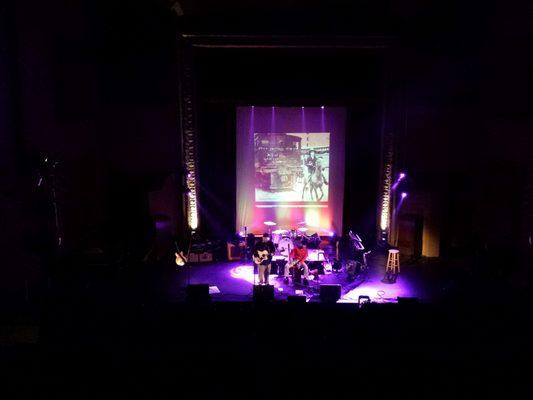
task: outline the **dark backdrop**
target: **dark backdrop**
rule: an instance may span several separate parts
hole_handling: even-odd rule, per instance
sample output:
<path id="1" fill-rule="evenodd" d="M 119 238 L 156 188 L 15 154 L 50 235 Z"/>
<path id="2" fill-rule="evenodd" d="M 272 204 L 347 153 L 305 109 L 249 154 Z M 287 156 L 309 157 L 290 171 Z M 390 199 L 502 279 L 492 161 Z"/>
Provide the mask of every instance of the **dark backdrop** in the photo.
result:
<path id="1" fill-rule="evenodd" d="M 32 161 L 44 153 L 55 155 L 63 161 L 61 195 L 66 246 L 72 249 L 86 249 L 123 240 L 126 229 L 138 235 L 127 248 L 146 241 L 147 196 L 164 176 L 180 173 L 177 40 L 178 32 L 200 32 L 212 34 L 315 35 L 391 35 L 401 64 L 391 67 L 405 91 L 402 102 L 406 112 L 397 163 L 409 171 L 409 191 L 421 190 L 441 199 L 441 243 L 451 250 L 461 248 L 468 252 L 491 247 L 505 254 L 521 254 L 524 261 L 530 255 L 531 215 L 531 145 L 527 96 L 529 13 L 510 2 L 476 2 L 372 1 L 214 1 L 180 0 L 185 16 L 177 17 L 166 0 L 99 1 L 75 0 L 23 1 L 7 0 L 0 5 L 0 151 L 2 166 L 0 244 L 5 255 L 0 284 L 24 294 L 24 281 L 38 275 L 30 268 L 41 269 L 43 256 L 27 245 L 47 242 L 51 235 L 44 235 L 50 221 L 46 200 L 35 189 L 37 168 Z M 379 78 L 374 76 L 381 62 L 367 55 L 345 57 L 347 50 L 315 51 L 269 51 L 253 57 L 253 49 L 237 54 L 210 49 L 197 54 L 201 174 L 203 198 L 209 193 L 219 202 L 202 201 L 221 222 L 208 228 L 218 235 L 234 228 L 234 105 L 258 104 L 347 106 L 348 110 L 347 164 L 346 171 L 353 171 L 353 180 L 346 181 L 345 227 L 374 226 L 375 182 L 380 117 Z M 519 282 L 526 282 L 524 263 L 507 263 Z M 179 196 L 169 190 L 161 203 L 176 204 Z M 174 219 L 184 224 L 178 206 Z M 224 185 L 217 177 L 228 176 Z"/>

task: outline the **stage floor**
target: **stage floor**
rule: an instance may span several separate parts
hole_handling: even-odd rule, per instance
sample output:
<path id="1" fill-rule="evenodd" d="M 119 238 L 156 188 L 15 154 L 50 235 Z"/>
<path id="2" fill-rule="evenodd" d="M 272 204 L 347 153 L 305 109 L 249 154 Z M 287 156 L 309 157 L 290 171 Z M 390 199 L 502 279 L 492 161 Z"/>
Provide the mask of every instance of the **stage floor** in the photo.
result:
<path id="1" fill-rule="evenodd" d="M 340 284 L 342 288 L 339 303 L 357 303 L 360 295 L 369 296 L 372 302 L 395 302 L 398 297 L 417 297 L 424 300 L 426 296 L 423 289 L 412 272 L 402 272 L 395 283 L 382 283 L 385 271 L 386 257 L 380 254 L 373 254 L 368 257 L 369 268 L 366 277 L 361 277 L 351 282 L 344 271 L 327 273 L 320 276 L 320 280 L 316 282 L 309 280 L 309 286 L 297 285 L 293 284 L 291 279 L 289 283 L 285 284 L 282 278 L 275 274 L 270 275 L 270 284 L 275 286 L 275 300 L 286 300 L 287 296 L 297 294 L 306 296 L 308 301 L 319 301 L 319 284 Z M 176 301 L 184 301 L 186 284 L 209 284 L 212 301 L 252 301 L 254 278 L 252 262 L 225 262 L 192 264 L 188 267 L 178 267 L 170 289 L 172 298 Z M 254 282 L 258 282 L 257 273 Z"/>

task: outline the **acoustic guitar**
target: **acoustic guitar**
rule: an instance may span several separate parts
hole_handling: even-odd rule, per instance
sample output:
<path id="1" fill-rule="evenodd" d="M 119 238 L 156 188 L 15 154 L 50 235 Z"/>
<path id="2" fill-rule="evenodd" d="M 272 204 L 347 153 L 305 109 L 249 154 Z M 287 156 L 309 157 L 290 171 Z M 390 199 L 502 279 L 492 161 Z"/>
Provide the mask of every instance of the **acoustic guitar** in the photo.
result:
<path id="1" fill-rule="evenodd" d="M 258 256 L 253 255 L 253 260 L 257 265 L 261 265 L 262 264 L 266 261 L 269 261 L 269 254 L 270 254 L 268 250 L 260 250 L 262 251 L 257 251 Z"/>

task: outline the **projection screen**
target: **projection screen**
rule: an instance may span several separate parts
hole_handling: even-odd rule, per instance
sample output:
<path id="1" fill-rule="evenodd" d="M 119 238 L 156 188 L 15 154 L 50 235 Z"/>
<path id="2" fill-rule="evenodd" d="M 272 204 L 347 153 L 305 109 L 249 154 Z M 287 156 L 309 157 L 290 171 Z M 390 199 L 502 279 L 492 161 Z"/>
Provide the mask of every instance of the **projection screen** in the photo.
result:
<path id="1" fill-rule="evenodd" d="M 237 172 L 236 231 L 240 232 L 246 227 L 249 232 L 258 234 L 267 231 L 266 221 L 275 222 L 276 229 L 293 229 L 304 225 L 312 231 L 323 234 L 342 233 L 342 221 L 344 182 L 344 157 L 345 109 L 337 107 L 262 107 L 237 107 Z"/>

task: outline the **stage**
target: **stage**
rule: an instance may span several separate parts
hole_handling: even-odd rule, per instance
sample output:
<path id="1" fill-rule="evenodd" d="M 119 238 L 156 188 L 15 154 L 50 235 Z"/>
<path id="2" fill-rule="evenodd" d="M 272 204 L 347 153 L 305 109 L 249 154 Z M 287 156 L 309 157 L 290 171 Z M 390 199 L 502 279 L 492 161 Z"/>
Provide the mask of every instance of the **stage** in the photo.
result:
<path id="1" fill-rule="evenodd" d="M 274 300 L 279 301 L 286 301 L 289 295 L 305 295 L 307 302 L 319 301 L 319 284 L 341 284 L 341 297 L 338 303 L 357 303 L 360 296 L 368 296 L 372 302 L 383 303 L 396 302 L 398 297 L 416 297 L 423 300 L 428 296 L 423 286 L 416 277 L 416 272 L 408 267 L 404 268 L 395 283 L 386 283 L 382 281 L 385 273 L 386 255 L 373 253 L 368 258 L 368 272 L 350 282 L 345 271 L 335 272 L 326 271 L 325 275 L 319 275 L 319 282 L 311 278 L 308 286 L 293 283 L 291 278 L 288 284 L 284 283 L 283 277 L 276 274 L 270 274 L 270 282 L 274 287 Z M 252 262 L 228 261 L 192 264 L 182 267 L 177 267 L 170 286 L 168 295 L 174 301 L 185 301 L 185 290 L 188 284 L 209 284 L 211 301 L 251 301 L 253 297 L 253 288 L 254 280 Z M 259 281 L 256 273 L 255 282 Z"/>

